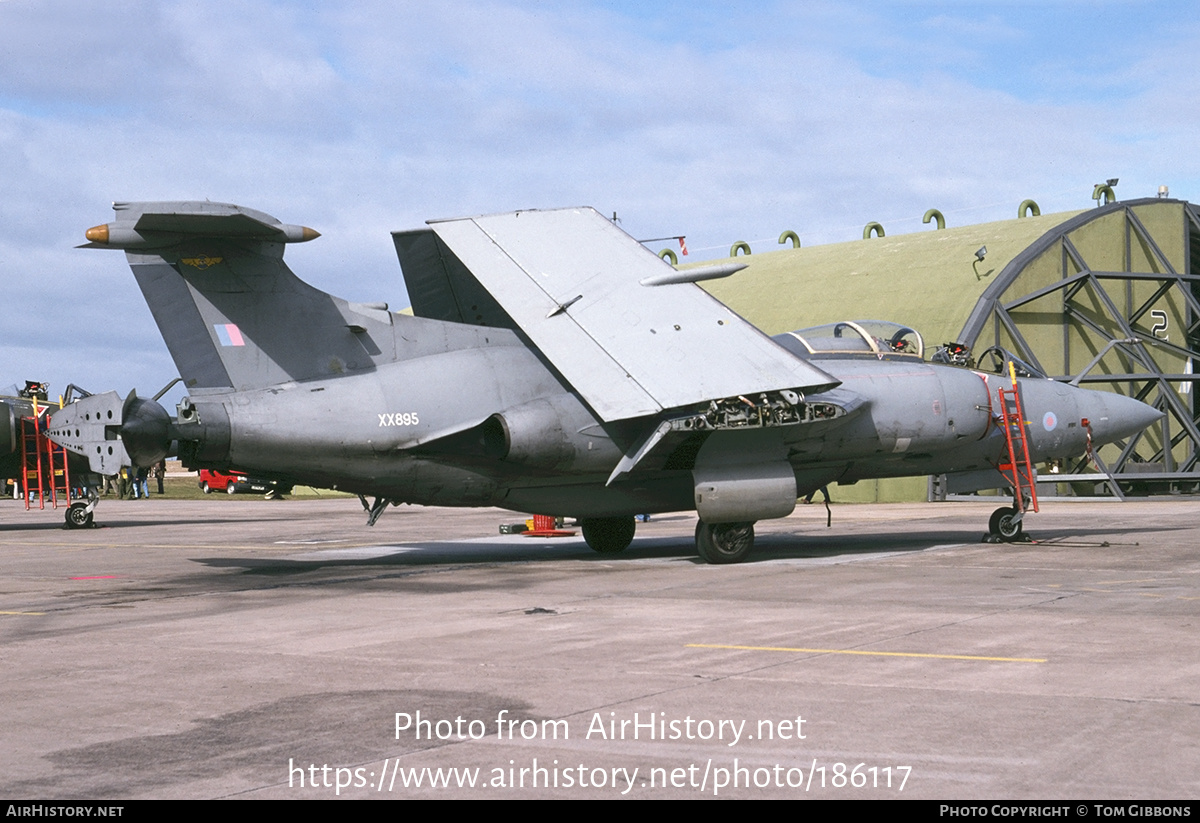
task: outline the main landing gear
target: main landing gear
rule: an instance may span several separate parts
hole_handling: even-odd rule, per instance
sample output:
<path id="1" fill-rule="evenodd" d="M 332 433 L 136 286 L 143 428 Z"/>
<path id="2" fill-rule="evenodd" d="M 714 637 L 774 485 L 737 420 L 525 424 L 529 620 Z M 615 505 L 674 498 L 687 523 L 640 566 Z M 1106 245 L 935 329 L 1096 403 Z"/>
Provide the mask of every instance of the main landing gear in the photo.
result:
<path id="1" fill-rule="evenodd" d="M 701 559 L 710 564 L 729 564 L 741 562 L 749 556 L 754 546 L 754 522 L 706 524 L 702 521 L 697 523 L 695 537 L 697 552 Z M 584 518 L 579 521 L 585 541 L 597 553 L 608 555 L 618 554 L 626 549 L 632 541 L 635 533 L 635 521 L 633 517 L 611 517 L 607 518 Z"/>
<path id="2" fill-rule="evenodd" d="M 595 518 L 584 518 L 579 521 L 584 539 L 589 547 L 601 554 L 616 554 L 625 550 L 632 542 L 636 529 L 634 516 L 627 517 Z"/>
<path id="3" fill-rule="evenodd" d="M 713 564 L 742 563 L 754 549 L 754 523 L 703 523 L 696 523 L 696 552 L 704 562 Z M 580 519 L 580 526 L 583 530 L 583 538 L 594 552 L 601 554 L 618 554 L 624 551 L 634 539 L 635 524 L 633 517 L 585 517 Z"/>
<path id="4" fill-rule="evenodd" d="M 747 558 L 753 549 L 754 541 L 754 523 L 729 523 L 709 524 L 699 521 L 696 528 L 695 539 L 698 555 L 706 562 L 712 564 L 728 564 L 741 562 Z"/>

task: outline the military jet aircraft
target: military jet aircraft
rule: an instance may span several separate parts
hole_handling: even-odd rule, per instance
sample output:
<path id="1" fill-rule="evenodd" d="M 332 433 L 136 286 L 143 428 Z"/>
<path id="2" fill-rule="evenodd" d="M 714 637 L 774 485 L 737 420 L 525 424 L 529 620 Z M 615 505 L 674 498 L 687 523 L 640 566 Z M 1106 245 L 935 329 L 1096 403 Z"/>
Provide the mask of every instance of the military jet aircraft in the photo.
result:
<path id="1" fill-rule="evenodd" d="M 283 262 L 285 244 L 314 240 L 317 232 L 247 208 L 206 202 L 115 203 L 116 221 L 87 230 L 88 247 L 123 249 L 188 390 L 174 417 L 154 401 L 111 393 L 86 397 L 53 415 L 51 436 L 106 474 L 130 460 L 148 466 L 174 448 L 187 468 L 231 469 L 360 494 L 372 525 L 389 504 L 489 506 L 579 518 L 587 544 L 600 553 L 620 553 L 634 538 L 636 513 L 696 510 L 698 554 L 709 563 L 739 562 L 752 550 L 754 521 L 788 516 L 799 497 L 837 480 L 947 473 L 976 488 L 996 488 L 1006 440 L 998 425 L 997 375 L 924 361 L 920 339 L 910 328 L 846 323 L 771 339 L 698 287 L 696 281 L 733 274 L 736 262 L 678 272 L 591 208 L 535 210 L 438 221 L 393 236 L 413 305 L 413 316 L 390 312 L 385 304 L 346 302 L 303 283 Z M 1015 373 L 1030 421 L 1026 438 L 1032 462 L 1081 454 L 1088 445 L 1130 437 L 1161 415 L 1133 399 Z M 1024 509 L 1019 498 L 1003 517 L 1011 532 L 1018 528 Z"/>
<path id="2" fill-rule="evenodd" d="M 52 457 L 44 447 L 44 427 L 48 418 L 47 410 L 52 407 L 45 383 L 25 380 L 25 387 L 20 389 L 15 385 L 0 390 L 0 478 L 2 487 L 11 479 L 19 492 L 22 488 L 32 495 L 42 495 L 56 501 L 61 493 L 67 526 L 73 527 L 90 526 L 98 500 L 95 489 L 103 480 L 90 472 L 88 460 L 80 455 L 68 452 L 65 467 L 60 457 Z M 73 488 L 84 487 L 88 492 L 86 500 L 72 500 L 66 485 L 68 479 Z"/>
<path id="3" fill-rule="evenodd" d="M 46 395 L 37 391 L 40 385 L 31 381 L 26 386 L 32 387 L 31 391 L 23 392 L 15 385 L 0 390 L 0 478 L 7 479 L 18 478 L 22 470 L 23 419 L 32 419 L 36 414 L 34 405 L 35 399 L 46 401 Z M 47 408 L 48 402 L 42 402 L 41 409 Z"/>

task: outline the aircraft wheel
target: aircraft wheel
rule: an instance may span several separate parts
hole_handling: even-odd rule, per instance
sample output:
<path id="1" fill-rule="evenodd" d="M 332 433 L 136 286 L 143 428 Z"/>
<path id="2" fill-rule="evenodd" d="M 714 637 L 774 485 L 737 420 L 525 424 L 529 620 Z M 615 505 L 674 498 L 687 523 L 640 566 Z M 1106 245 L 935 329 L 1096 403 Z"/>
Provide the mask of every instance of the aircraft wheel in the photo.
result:
<path id="1" fill-rule="evenodd" d="M 989 520 L 989 533 L 1000 536 L 1004 542 L 1012 542 L 1020 538 L 1023 532 L 1023 521 L 1013 521 L 1013 517 L 1017 514 L 1018 510 L 1013 507 L 1001 507 L 993 512 Z"/>
<path id="2" fill-rule="evenodd" d="M 699 556 L 706 562 L 712 564 L 728 564 L 741 562 L 747 558 L 753 549 L 754 539 L 753 523 L 733 523 L 707 524 L 702 521 L 697 524 L 696 533 L 696 545 Z"/>
<path id="3" fill-rule="evenodd" d="M 636 527 L 634 517 L 614 517 L 610 518 L 602 518 L 580 519 L 584 539 L 590 548 L 601 554 L 617 554 L 626 549 L 634 538 Z"/>
<path id="4" fill-rule="evenodd" d="M 86 503 L 78 502 L 70 505 L 65 513 L 65 517 L 67 528 L 72 529 L 85 528 L 91 526 L 93 522 L 93 512 L 88 511 Z"/>
<path id="5" fill-rule="evenodd" d="M 211 494 L 213 490 L 212 489 L 207 482 L 200 482 L 200 488 L 204 494 Z"/>

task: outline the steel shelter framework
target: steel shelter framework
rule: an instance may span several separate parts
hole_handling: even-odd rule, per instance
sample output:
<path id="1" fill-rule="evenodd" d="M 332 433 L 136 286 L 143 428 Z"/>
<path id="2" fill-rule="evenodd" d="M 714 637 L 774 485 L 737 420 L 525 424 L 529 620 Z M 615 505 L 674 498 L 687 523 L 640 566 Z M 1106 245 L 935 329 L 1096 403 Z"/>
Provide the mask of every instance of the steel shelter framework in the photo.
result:
<path id="1" fill-rule="evenodd" d="M 1056 380 L 1114 390 L 1149 403 L 1166 414 L 1160 423 L 1073 465 L 1059 467 L 1062 481 L 1094 481 L 1088 462 L 1109 478 L 1106 484 L 1120 497 L 1122 486 L 1148 486 L 1156 490 L 1200 490 L 1200 425 L 1195 398 L 1196 361 L 1200 356 L 1200 276 L 1195 273 L 1194 261 L 1200 260 L 1200 207 L 1183 201 L 1153 198 L 1106 204 L 1062 222 L 1009 261 L 982 294 L 958 338 L 980 352 L 992 345 L 1006 348 Z"/>

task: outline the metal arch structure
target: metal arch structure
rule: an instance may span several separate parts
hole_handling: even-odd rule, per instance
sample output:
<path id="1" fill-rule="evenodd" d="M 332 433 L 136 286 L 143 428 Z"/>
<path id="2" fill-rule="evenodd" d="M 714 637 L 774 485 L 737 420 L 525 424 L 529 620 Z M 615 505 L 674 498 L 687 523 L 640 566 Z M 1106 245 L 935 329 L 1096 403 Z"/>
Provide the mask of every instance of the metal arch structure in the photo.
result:
<path id="1" fill-rule="evenodd" d="M 1196 362 L 1200 357 L 1200 276 L 1194 270 L 1200 258 L 1200 207 L 1185 201 L 1151 198 L 1105 204 L 1062 222 L 1014 257 L 985 289 L 958 338 L 978 350 L 994 345 L 1009 349 L 1056 380 L 1074 383 L 1097 383 L 1153 405 L 1166 414 L 1161 422 L 1123 442 L 1108 446 L 1095 465 L 1109 477 L 1085 474 L 1087 459 L 1068 469 L 1062 480 L 1106 479 L 1114 494 L 1121 495 L 1120 483 L 1170 484 L 1175 488 L 1200 489 L 1200 424 L 1195 397 Z"/>

